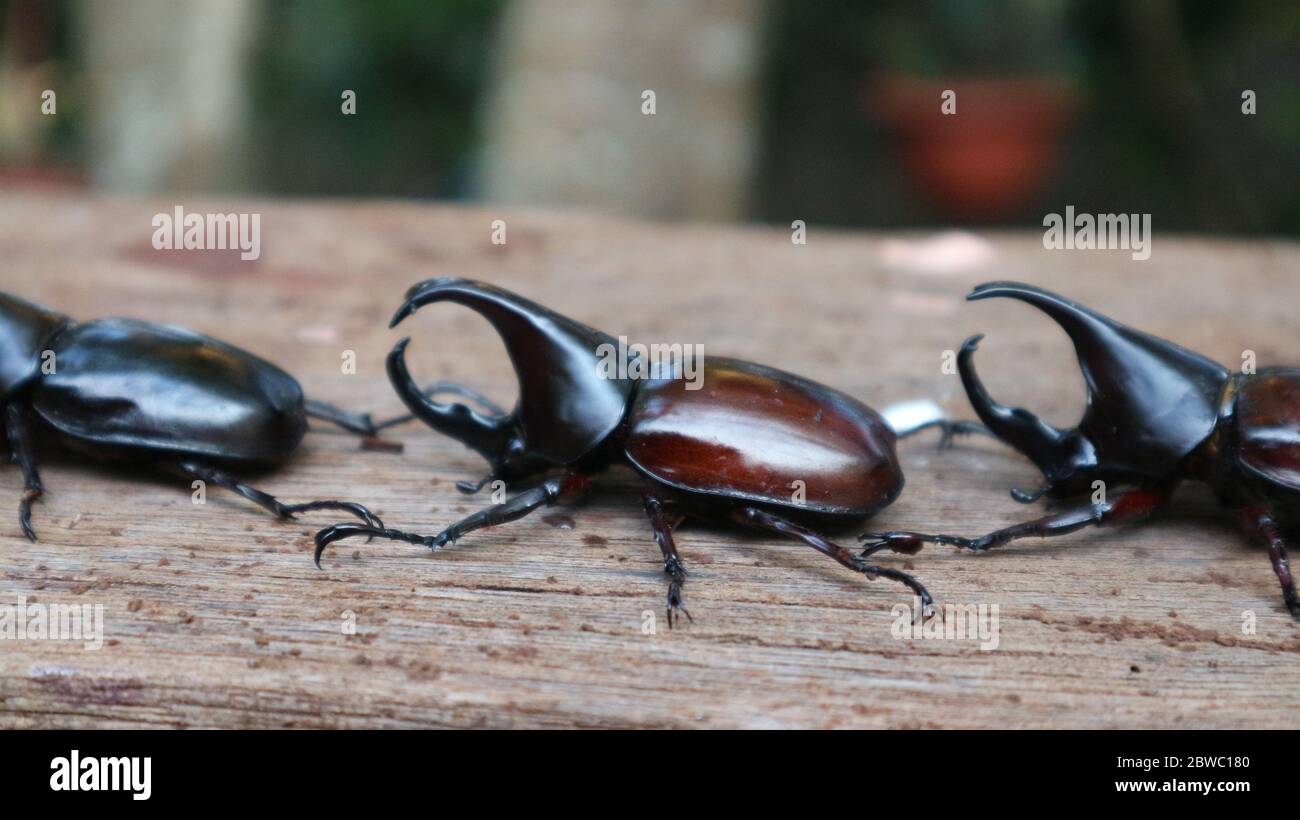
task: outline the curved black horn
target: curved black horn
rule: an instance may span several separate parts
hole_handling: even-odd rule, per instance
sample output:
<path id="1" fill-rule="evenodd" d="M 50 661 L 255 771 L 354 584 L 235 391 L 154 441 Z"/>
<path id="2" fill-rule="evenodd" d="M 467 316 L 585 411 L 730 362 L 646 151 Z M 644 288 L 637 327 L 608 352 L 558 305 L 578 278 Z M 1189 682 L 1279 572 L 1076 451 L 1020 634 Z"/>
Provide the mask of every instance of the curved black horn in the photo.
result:
<path id="1" fill-rule="evenodd" d="M 1055 320 L 1072 339 L 1088 393 L 1088 408 L 1078 428 L 1112 463 L 1126 462 L 1151 472 L 1170 468 L 1208 436 L 1217 418 L 1219 398 L 1229 372 L 1216 362 L 1163 339 L 1133 329 L 1049 291 L 1017 282 L 993 282 L 978 286 L 966 299 L 975 300 L 997 297 L 1014 298 L 1033 305 Z"/>
<path id="2" fill-rule="evenodd" d="M 394 326 L 426 304 L 447 300 L 467 307 L 485 317 L 499 334 L 512 361 L 519 382 L 519 403 L 509 421 L 520 424 L 530 454 L 558 464 L 570 463 L 591 449 L 613 431 L 621 421 L 632 384 L 626 380 L 605 378 L 600 374 L 598 349 L 603 345 L 618 345 L 614 338 L 501 288 L 467 279 L 448 277 L 428 280 L 412 287 L 389 326 Z M 482 429 L 483 417 L 453 409 L 433 410 L 431 425 L 460 437 L 439 424 L 464 432 Z M 413 387 L 394 381 L 409 406 L 418 414 Z M 429 412 L 428 403 L 421 399 L 418 403 Z"/>
<path id="3" fill-rule="evenodd" d="M 462 403 L 447 404 L 433 400 L 411 377 L 405 359 L 405 350 L 410 341 L 409 337 L 401 340 L 390 353 L 387 359 L 387 372 L 396 392 L 413 414 L 434 429 L 461 442 L 494 463 L 501 454 L 509 435 L 512 419 L 509 415 L 485 417 Z"/>
<path id="4" fill-rule="evenodd" d="M 979 378 L 973 365 L 973 356 L 983 335 L 975 335 L 965 340 L 958 355 L 958 370 L 970 403 L 982 422 L 993 434 L 1025 455 L 1049 478 L 1063 477 L 1077 453 L 1068 433 L 1046 423 L 1024 408 L 1011 408 L 994 401 Z"/>

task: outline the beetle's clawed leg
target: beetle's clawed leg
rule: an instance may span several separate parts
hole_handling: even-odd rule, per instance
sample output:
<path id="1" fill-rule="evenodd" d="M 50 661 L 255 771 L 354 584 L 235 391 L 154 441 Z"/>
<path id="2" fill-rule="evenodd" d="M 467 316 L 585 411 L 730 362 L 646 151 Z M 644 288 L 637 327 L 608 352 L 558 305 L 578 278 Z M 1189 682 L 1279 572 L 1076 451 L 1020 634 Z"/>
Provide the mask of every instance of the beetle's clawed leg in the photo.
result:
<path id="1" fill-rule="evenodd" d="M 297 513 L 319 510 L 337 510 L 351 513 L 372 528 L 383 528 L 383 522 L 371 513 L 365 506 L 355 502 L 331 500 L 321 500 L 295 504 L 285 504 L 269 494 L 250 486 L 219 470 L 196 462 L 182 462 L 165 466 L 188 477 L 220 486 L 237 493 L 283 519 L 292 520 Z"/>
<path id="2" fill-rule="evenodd" d="M 490 472 L 476 482 L 465 480 L 456 482 L 455 486 L 462 494 L 471 495 L 478 493 L 489 483 L 494 479 L 494 474 Z"/>
<path id="3" fill-rule="evenodd" d="M 383 527 L 382 521 L 367 509 L 364 505 L 354 502 L 326 500 L 293 504 L 284 504 L 275 500 L 275 512 L 282 518 L 289 520 L 294 520 L 294 516 L 299 513 L 320 510 L 337 510 L 349 512 L 373 527 Z"/>
<path id="4" fill-rule="evenodd" d="M 435 550 L 448 544 L 455 544 L 465 533 L 461 526 L 467 518 L 461 521 L 450 525 L 442 531 L 428 539 L 428 545 L 431 549 Z M 475 529 L 479 527 L 470 527 L 470 529 Z"/>
<path id="5" fill-rule="evenodd" d="M 689 622 L 693 622 L 693 617 L 684 605 L 681 591 L 686 575 L 685 569 L 677 562 L 665 562 L 665 572 L 670 578 L 666 609 L 668 625 L 671 630 L 674 626 L 676 613 L 684 614 Z"/>
<path id="6" fill-rule="evenodd" d="M 900 531 L 877 533 L 864 533 L 860 538 L 864 543 L 863 558 L 883 549 L 905 552 L 917 552 L 925 542 L 946 545 L 981 552 L 1023 537 L 1048 537 L 1070 533 L 1090 525 L 1127 523 L 1147 517 L 1167 501 L 1172 491 L 1172 486 L 1138 487 L 1117 493 L 1110 499 L 1070 509 L 991 532 L 976 538 Z"/>
<path id="7" fill-rule="evenodd" d="M 11 459 L 19 465 L 24 477 L 24 493 L 19 505 L 20 525 L 24 535 L 33 543 L 37 538 L 31 522 L 31 509 L 34 502 L 42 497 L 44 489 L 37 467 L 31 433 L 24 408 L 16 403 L 10 403 L 6 410 L 5 428 L 11 451 Z"/>
<path id="8" fill-rule="evenodd" d="M 755 507 L 744 507 L 732 515 L 740 523 L 773 531 L 796 539 L 834 559 L 842 565 L 870 577 L 882 577 L 902 583 L 921 599 L 923 619 L 934 615 L 933 599 L 924 586 L 912 576 L 902 571 L 870 564 L 844 547 L 828 540 L 812 530 Z"/>
<path id="9" fill-rule="evenodd" d="M 1048 483 L 1033 491 L 1028 491 L 1018 488 L 1012 488 L 1009 493 L 1013 500 L 1023 504 L 1027 504 L 1035 502 L 1041 498 L 1052 489 L 1052 485 Z"/>
<path id="10" fill-rule="evenodd" d="M 954 438 L 959 435 L 981 434 L 988 436 L 994 435 L 982 423 L 971 421 L 953 421 L 945 419 L 940 419 L 927 422 L 899 433 L 898 437 L 901 441 L 925 430 L 937 428 L 941 431 L 937 449 L 943 450 L 948 449 L 952 446 Z"/>
<path id="11" fill-rule="evenodd" d="M 375 436 L 381 428 L 374 422 L 369 413 L 357 413 L 346 411 L 326 402 L 307 399 L 304 403 L 304 411 L 308 417 L 328 422 L 346 431 L 364 436 Z"/>
<path id="12" fill-rule="evenodd" d="M 20 525 L 24 535 L 34 543 L 37 539 L 31 520 L 31 511 L 33 503 L 43 495 L 43 487 L 38 486 L 25 489 L 24 494 L 20 502 Z"/>
<path id="13" fill-rule="evenodd" d="M 689 621 L 693 622 L 693 618 L 683 604 L 682 589 L 687 574 L 676 548 L 673 533 L 677 522 L 670 521 L 665 511 L 665 503 L 657 496 L 647 493 L 643 495 L 643 502 L 652 527 L 655 539 L 661 550 L 664 560 L 664 572 L 669 578 L 667 597 L 666 615 L 669 628 L 673 628 L 677 611 L 684 614 Z"/>
<path id="14" fill-rule="evenodd" d="M 376 537 L 405 542 L 435 549 L 442 544 L 436 543 L 436 536 L 426 536 L 383 527 L 348 522 L 325 527 L 315 534 L 314 564 L 319 568 L 322 554 L 329 545 L 336 541 L 360 535 L 368 536 L 368 541 Z"/>
<path id="15" fill-rule="evenodd" d="M 886 549 L 903 554 L 917 554 L 926 543 L 939 544 L 980 551 L 988 549 L 988 545 L 977 544 L 978 539 L 970 539 L 957 536 L 928 534 L 906 531 L 889 531 L 887 532 L 863 532 L 858 539 L 863 542 L 863 549 L 859 556 L 864 558 Z"/>
<path id="16" fill-rule="evenodd" d="M 1300 601 L 1289 565 L 1289 561 L 1281 529 L 1272 514 L 1266 507 L 1257 505 L 1247 507 L 1241 511 L 1242 521 L 1247 530 L 1256 535 L 1262 536 L 1267 543 L 1270 560 L 1281 587 L 1285 605 L 1293 618 L 1300 619 Z"/>
<path id="17" fill-rule="evenodd" d="M 919 599 L 921 603 L 921 620 L 927 620 L 935 615 L 935 608 L 933 599 L 929 592 L 916 578 L 902 571 L 870 564 L 859 558 L 854 557 L 849 567 L 870 577 L 882 577 L 901 583 L 911 590 Z"/>
<path id="18" fill-rule="evenodd" d="M 562 476 L 551 478 L 534 487 L 520 493 L 504 502 L 476 512 L 449 526 L 435 537 L 437 547 L 449 542 L 453 543 L 466 534 L 484 527 L 498 525 L 519 519 L 541 507 L 575 500 L 586 492 L 589 484 L 589 477 L 576 473 L 568 473 Z"/>
<path id="19" fill-rule="evenodd" d="M 322 529 L 316 536 L 316 560 L 318 567 L 321 554 L 330 543 L 359 535 L 378 537 L 426 546 L 434 550 L 448 543 L 453 543 L 466 534 L 475 530 L 516 520 L 541 507 L 573 502 L 586 493 L 590 485 L 590 476 L 583 473 L 570 472 L 545 480 L 539 485 L 521 493 L 505 502 L 474 513 L 446 528 L 435 536 L 424 536 L 378 526 L 363 526 L 350 523 L 344 523 Z"/>

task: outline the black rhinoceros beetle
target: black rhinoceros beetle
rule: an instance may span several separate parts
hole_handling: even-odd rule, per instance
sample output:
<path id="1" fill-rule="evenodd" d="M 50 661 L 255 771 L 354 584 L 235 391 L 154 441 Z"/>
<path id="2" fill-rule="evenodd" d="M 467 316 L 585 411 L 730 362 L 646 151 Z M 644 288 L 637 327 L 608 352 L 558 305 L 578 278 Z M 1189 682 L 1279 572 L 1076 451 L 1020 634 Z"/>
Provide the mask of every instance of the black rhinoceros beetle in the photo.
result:
<path id="1" fill-rule="evenodd" d="M 493 479 L 532 485 L 505 502 L 473 514 L 431 537 L 380 527 L 344 522 L 317 533 L 316 561 L 331 542 L 358 535 L 376 536 L 436 548 L 480 528 L 518 519 L 543 506 L 575 501 L 587 492 L 593 475 L 616 463 L 628 464 L 649 483 L 643 502 L 669 578 L 668 624 L 681 607 L 685 570 L 672 536 L 684 517 L 731 521 L 794 538 L 862 574 L 895 579 L 915 591 L 928 611 L 932 600 L 922 585 L 905 572 L 868 563 L 819 534 L 814 528 L 846 528 L 893 502 L 901 491 L 904 479 L 894 449 L 896 438 L 936 426 L 946 435 L 982 430 L 978 425 L 933 418 L 901 430 L 892 429 L 874 410 L 848 395 L 800 377 L 746 361 L 710 357 L 702 366 L 702 389 L 690 390 L 682 378 L 610 378 L 600 370 L 598 351 L 615 339 L 501 288 L 457 278 L 439 278 L 413 286 L 391 323 L 393 327 L 424 305 L 445 301 L 467 306 L 484 316 L 501 336 L 518 376 L 519 402 L 512 414 L 483 415 L 463 404 L 442 404 L 422 393 L 408 372 L 404 354 L 410 338 L 399 341 L 387 360 L 390 381 L 415 416 L 480 453 L 492 466 L 487 480 L 461 488 L 471 493 Z M 806 496 L 797 502 L 791 488 L 804 481 Z"/>
<path id="2" fill-rule="evenodd" d="M 1004 407 L 992 399 L 976 375 L 972 360 L 980 335 L 966 340 L 958 356 L 958 368 L 971 405 L 990 431 L 1033 461 L 1046 477 L 1046 485 L 1035 494 L 1013 489 L 1015 499 L 1028 503 L 1045 494 L 1062 497 L 1088 492 L 1096 481 L 1125 489 L 1096 502 L 972 538 L 904 532 L 866 533 L 864 557 L 882 548 L 916 550 L 926 541 L 983 551 L 1021 537 L 1062 535 L 1086 526 L 1127 522 L 1144 518 L 1162 506 L 1182 480 L 1202 481 L 1212 487 L 1223 505 L 1237 512 L 1246 531 L 1264 539 L 1289 612 L 1300 618 L 1300 608 L 1282 533 L 1300 524 L 1300 368 L 1271 368 L 1236 375 L 1215 362 L 1172 343 L 1125 326 L 1058 295 L 1033 286 L 1009 281 L 980 284 L 967 298 L 973 300 L 1007 296 L 1034 305 L 1060 324 L 1073 342 L 1088 391 L 1087 412 L 1074 430 L 1052 428 L 1025 409 Z"/>
<path id="3" fill-rule="evenodd" d="M 376 425 L 367 414 L 351 414 L 323 402 L 305 400 L 298 382 L 275 365 L 226 343 L 180 328 L 127 319 L 103 319 L 83 323 L 0 292 L 0 391 L 5 407 L 5 431 L 12 458 L 22 469 L 26 489 L 20 504 L 20 524 L 26 537 L 35 540 L 30 507 L 44 492 L 36 461 L 36 443 L 54 438 L 72 449 L 104 460 L 141 462 L 232 490 L 284 519 L 305 511 L 331 509 L 347 511 L 376 527 L 380 522 L 361 504 L 343 501 L 316 501 L 288 505 L 234 477 L 226 470 L 261 469 L 282 463 L 296 450 L 306 431 L 308 417 L 329 421 L 349 431 L 367 435 L 411 417 L 405 416 Z"/>

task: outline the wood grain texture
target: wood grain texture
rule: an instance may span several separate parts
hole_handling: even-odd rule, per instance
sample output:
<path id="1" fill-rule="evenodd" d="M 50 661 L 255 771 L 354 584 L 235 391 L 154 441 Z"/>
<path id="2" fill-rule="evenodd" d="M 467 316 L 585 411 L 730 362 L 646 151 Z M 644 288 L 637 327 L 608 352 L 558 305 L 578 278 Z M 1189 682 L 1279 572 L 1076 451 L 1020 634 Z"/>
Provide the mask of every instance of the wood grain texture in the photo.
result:
<path id="1" fill-rule="evenodd" d="M 907 601 L 900 586 L 862 579 L 796 543 L 723 528 L 683 527 L 677 540 L 690 574 L 685 594 L 696 622 L 669 632 L 662 616 L 665 581 L 631 473 L 610 473 L 587 505 L 476 533 L 435 556 L 407 544 L 346 542 L 312 566 L 310 534 L 336 518 L 326 512 L 281 524 L 237 497 L 213 488 L 204 507 L 191 504 L 188 481 L 117 473 L 53 455 L 43 469 L 50 492 L 36 510 L 37 544 L 18 535 L 19 470 L 0 471 L 0 497 L 14 512 L 0 518 L 0 601 L 102 604 L 107 643 L 99 652 L 58 641 L 0 641 L 0 727 L 656 726 L 661 727 L 1296 727 L 1300 722 L 1300 630 L 1286 614 L 1263 548 L 1245 541 L 1204 491 L 1189 487 L 1160 521 L 1138 529 L 1085 531 L 1050 541 L 1028 540 L 980 557 L 937 548 L 881 560 L 914 571 L 941 603 L 999 605 L 1000 648 L 984 653 L 972 641 L 894 639 L 891 606 Z M 242 264 L 232 252 L 158 252 L 149 245 L 151 216 L 177 203 L 0 194 L 0 287 L 81 316 L 123 315 L 172 322 L 225 338 L 284 366 L 317 398 L 384 414 L 401 410 L 383 375 L 383 356 L 400 335 L 385 324 L 407 286 L 427 276 L 454 274 L 493 281 L 613 334 L 637 340 L 704 344 L 707 353 L 741 356 L 825 382 L 875 405 L 929 396 L 969 418 L 957 377 L 940 373 L 941 358 L 970 332 L 986 331 L 978 362 L 993 395 L 1067 425 L 1082 412 L 1082 385 L 1065 335 L 1026 305 L 960 301 L 975 282 L 1015 278 L 1050 288 L 1235 367 L 1250 349 L 1261 364 L 1299 364 L 1300 248 L 1291 243 L 1156 237 L 1150 261 L 1134 262 L 1127 252 L 1046 252 L 1036 234 L 991 234 L 977 265 L 929 264 L 946 246 L 927 237 L 837 233 L 812 226 L 807 246 L 793 246 L 784 230 L 643 225 L 588 216 L 391 204 L 299 204 L 184 200 L 187 211 L 251 210 L 262 214 L 262 259 Z M 460 495 L 452 484 L 484 469 L 474 454 L 414 423 L 394 433 L 405 453 L 361 451 L 354 437 L 317 429 L 290 465 L 255 482 L 287 501 L 340 496 L 372 505 L 391 525 L 432 532 L 488 501 Z M 924 436 L 900 445 L 909 486 L 870 526 L 976 534 L 1039 514 L 1009 499 L 1007 488 L 1038 483 L 1030 464 L 992 441 L 968 440 L 943 453 Z M 504 404 L 513 401 L 513 377 L 501 346 L 481 319 L 455 306 L 436 306 L 404 324 L 418 377 L 467 380 Z M 491 245 L 489 222 L 507 220 L 508 244 Z M 343 351 L 356 351 L 358 374 L 341 374 Z M 1256 614 L 1257 633 L 1242 634 L 1243 612 Z M 656 634 L 642 634 L 645 612 L 658 618 Z M 343 634 L 345 612 L 355 613 L 356 634 Z"/>

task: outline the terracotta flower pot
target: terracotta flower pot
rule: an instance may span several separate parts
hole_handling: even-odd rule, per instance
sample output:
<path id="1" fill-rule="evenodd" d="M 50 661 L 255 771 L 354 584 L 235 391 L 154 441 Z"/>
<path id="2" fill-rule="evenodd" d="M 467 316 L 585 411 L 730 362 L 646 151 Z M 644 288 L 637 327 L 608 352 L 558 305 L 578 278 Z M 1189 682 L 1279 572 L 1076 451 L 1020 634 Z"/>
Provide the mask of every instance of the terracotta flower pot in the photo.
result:
<path id="1" fill-rule="evenodd" d="M 1054 164 L 1061 135 L 1077 107 L 1070 83 L 1051 79 L 997 78 L 930 80 L 890 74 L 870 84 L 867 96 L 867 111 L 893 130 L 901 140 L 902 156 L 916 180 L 937 207 L 950 216 L 970 220 L 987 221 L 1015 214 L 1042 186 Z M 955 92 L 956 114 L 942 114 L 943 93 L 949 89 Z"/>

